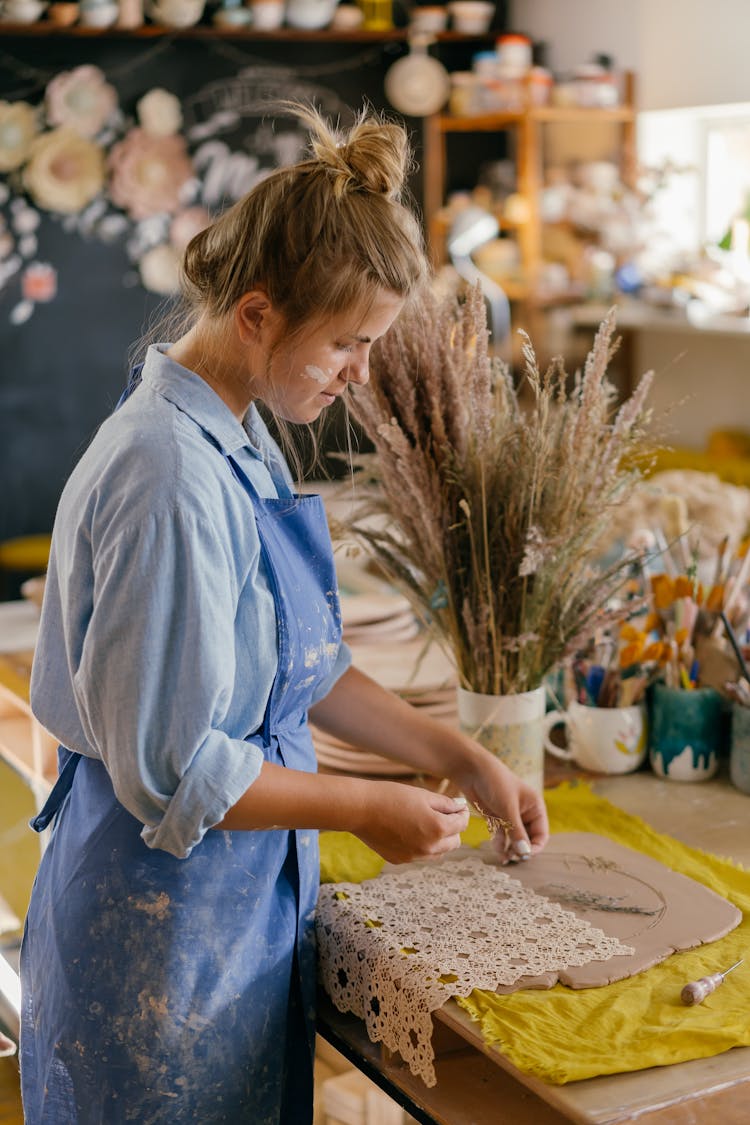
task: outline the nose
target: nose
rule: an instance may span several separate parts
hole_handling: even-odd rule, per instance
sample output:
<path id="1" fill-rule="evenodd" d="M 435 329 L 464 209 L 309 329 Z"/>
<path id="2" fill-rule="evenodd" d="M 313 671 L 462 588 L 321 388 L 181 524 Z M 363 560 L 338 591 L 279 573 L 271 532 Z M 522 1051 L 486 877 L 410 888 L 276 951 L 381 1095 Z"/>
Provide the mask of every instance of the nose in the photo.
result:
<path id="1" fill-rule="evenodd" d="M 347 383 L 351 382 L 363 386 L 368 383 L 370 374 L 369 369 L 369 353 L 352 356 L 348 363 L 344 372 L 344 377 Z"/>

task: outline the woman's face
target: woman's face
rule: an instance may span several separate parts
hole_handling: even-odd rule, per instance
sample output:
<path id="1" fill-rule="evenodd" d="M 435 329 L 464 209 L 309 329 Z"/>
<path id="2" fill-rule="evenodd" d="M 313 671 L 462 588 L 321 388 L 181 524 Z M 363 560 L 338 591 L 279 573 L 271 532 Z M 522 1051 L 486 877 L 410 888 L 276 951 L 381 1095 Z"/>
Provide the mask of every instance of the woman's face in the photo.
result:
<path id="1" fill-rule="evenodd" d="M 269 364 L 261 387 L 256 384 L 258 397 L 288 422 L 309 424 L 346 392 L 349 382 L 364 386 L 369 378 L 369 355 L 372 344 L 388 330 L 403 306 L 403 299 L 390 291 L 380 290 L 365 312 L 353 310 L 336 316 L 287 340 L 283 330 L 271 351 Z"/>

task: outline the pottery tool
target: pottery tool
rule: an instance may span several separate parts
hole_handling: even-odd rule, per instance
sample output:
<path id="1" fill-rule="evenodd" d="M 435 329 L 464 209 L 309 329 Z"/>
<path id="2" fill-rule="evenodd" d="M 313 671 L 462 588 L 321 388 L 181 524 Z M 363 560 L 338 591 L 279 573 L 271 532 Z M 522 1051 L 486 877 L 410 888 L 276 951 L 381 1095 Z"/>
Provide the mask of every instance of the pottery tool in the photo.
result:
<path id="1" fill-rule="evenodd" d="M 683 988 L 681 992 L 681 998 L 684 1004 L 691 1005 L 698 1004 L 719 987 L 726 976 L 743 962 L 744 958 L 738 961 L 723 972 L 713 974 L 688 983 Z"/>

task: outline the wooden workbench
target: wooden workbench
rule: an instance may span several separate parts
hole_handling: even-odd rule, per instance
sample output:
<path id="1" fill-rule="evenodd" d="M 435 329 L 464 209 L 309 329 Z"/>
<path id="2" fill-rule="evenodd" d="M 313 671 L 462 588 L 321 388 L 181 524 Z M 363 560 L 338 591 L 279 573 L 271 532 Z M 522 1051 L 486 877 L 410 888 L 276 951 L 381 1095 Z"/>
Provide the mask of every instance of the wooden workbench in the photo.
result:
<path id="1" fill-rule="evenodd" d="M 396 1056 L 388 1057 L 369 1040 L 362 1020 L 339 1013 L 325 995 L 320 998 L 319 1033 L 400 1103 L 423 1125 L 561 1125 L 565 1122 L 605 1125 L 636 1120 L 642 1125 L 747 1125 L 750 1120 L 750 1048 L 738 1048 L 712 1058 L 552 1087 L 517 1070 L 497 1050 L 486 1046 L 465 1012 L 452 1002 L 436 1015 L 435 1037 L 437 1086 L 428 1089 Z M 733 788 L 725 777 L 693 784 L 665 781 L 644 770 L 622 777 L 590 777 L 593 790 L 627 812 L 638 815 L 659 831 L 693 846 L 735 860 L 750 869 L 750 797 Z M 6 603 L 0 614 L 0 754 L 25 778 L 41 801 L 55 777 L 55 741 L 32 717 L 28 703 L 28 684 L 35 631 L 34 610 L 19 603 Z M 548 784 L 582 775 L 577 768 L 550 758 L 547 769 Z M 20 643 L 17 651 L 11 640 L 11 630 Z"/>
<path id="2" fill-rule="evenodd" d="M 395 1056 L 388 1056 L 368 1039 L 362 1020 L 338 1012 L 327 997 L 320 996 L 319 1033 L 406 1108 L 423 1125 L 560 1125 L 564 1122 L 605 1125 L 637 1120 L 640 1125 L 746 1125 L 750 1120 L 750 1048 L 738 1048 L 707 1059 L 554 1086 L 519 1071 L 499 1051 L 485 1044 L 468 1015 L 452 1001 L 435 1015 L 436 1087 L 428 1088 Z M 653 828 L 693 846 L 735 860 L 750 869 L 750 797 L 733 788 L 725 777 L 693 784 L 661 780 L 647 770 L 622 777 L 591 778 L 593 790 L 621 808 L 646 820 Z"/>

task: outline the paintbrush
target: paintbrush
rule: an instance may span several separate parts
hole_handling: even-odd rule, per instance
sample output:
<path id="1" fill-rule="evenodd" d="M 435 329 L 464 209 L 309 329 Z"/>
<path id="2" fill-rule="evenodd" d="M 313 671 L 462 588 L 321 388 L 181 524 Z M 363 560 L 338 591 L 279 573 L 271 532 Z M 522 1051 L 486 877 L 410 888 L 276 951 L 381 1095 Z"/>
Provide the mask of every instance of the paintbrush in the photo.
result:
<path id="1" fill-rule="evenodd" d="M 750 672 L 747 667 L 740 647 L 735 634 L 727 618 L 725 611 L 723 609 L 719 615 L 728 639 L 732 647 L 740 669 L 742 676 L 745 680 L 750 680 Z"/>

